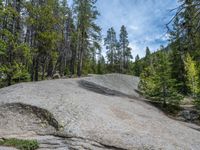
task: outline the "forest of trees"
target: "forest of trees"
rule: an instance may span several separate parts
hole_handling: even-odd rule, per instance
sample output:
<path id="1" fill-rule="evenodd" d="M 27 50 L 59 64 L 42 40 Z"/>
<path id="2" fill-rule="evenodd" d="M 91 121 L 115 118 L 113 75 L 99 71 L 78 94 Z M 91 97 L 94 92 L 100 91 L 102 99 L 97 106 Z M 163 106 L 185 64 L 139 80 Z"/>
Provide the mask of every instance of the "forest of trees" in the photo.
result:
<path id="1" fill-rule="evenodd" d="M 141 77 L 140 86 L 141 91 L 147 96 L 155 100 L 159 100 L 165 107 L 167 103 L 168 104 L 174 104 L 178 105 L 183 96 L 189 96 L 196 100 L 197 104 L 200 102 L 200 68 L 200 8 L 200 4 L 199 0 L 181 0 L 179 7 L 172 11 L 177 11 L 175 15 L 172 19 L 167 25 L 170 37 L 169 45 L 165 48 L 161 46 L 160 50 L 150 55 L 147 47 L 146 57 L 140 60 L 138 56 L 136 57 L 135 62 L 135 74 Z"/>
<path id="2" fill-rule="evenodd" d="M 131 58 L 131 48 L 129 47 L 128 36 L 125 26 L 122 26 L 119 37 L 119 41 L 117 41 L 116 34 L 113 28 L 109 29 L 107 37 L 105 39 L 105 45 L 107 49 L 107 61 L 101 53 L 101 44 L 102 42 L 101 29 L 95 22 L 99 15 L 100 15 L 95 5 L 97 0 L 74 0 L 72 7 L 69 7 L 67 0 L 0 0 L 0 87 L 12 85 L 12 84 L 24 81 L 37 81 L 52 78 L 54 74 L 58 73 L 62 76 L 79 76 L 86 75 L 89 73 L 94 73 L 101 74 L 111 72 L 127 73 L 128 71 Z"/>
<path id="3" fill-rule="evenodd" d="M 108 29 L 104 44 L 106 46 L 107 52 L 107 58 L 109 63 L 108 65 L 108 69 L 110 72 L 127 73 L 130 69 L 130 61 L 132 58 L 131 49 L 129 46 L 128 34 L 126 30 L 126 27 L 123 25 L 121 28 L 120 32 L 119 41 L 117 39 L 115 30 L 114 30 L 112 26 L 110 29 Z"/>

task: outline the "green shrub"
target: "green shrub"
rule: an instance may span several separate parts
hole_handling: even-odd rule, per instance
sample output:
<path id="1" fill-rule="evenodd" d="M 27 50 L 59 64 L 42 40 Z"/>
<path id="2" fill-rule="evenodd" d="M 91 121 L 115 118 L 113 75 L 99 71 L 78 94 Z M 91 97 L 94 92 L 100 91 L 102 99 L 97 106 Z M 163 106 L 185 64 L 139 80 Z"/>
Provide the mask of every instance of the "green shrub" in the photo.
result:
<path id="1" fill-rule="evenodd" d="M 9 138 L 11 139 L 6 139 L 0 140 L 0 145 L 7 146 L 11 146 L 16 148 L 20 150 L 35 150 L 40 147 L 39 146 L 39 145 L 37 141 L 35 140 L 22 140 L 14 138 Z"/>

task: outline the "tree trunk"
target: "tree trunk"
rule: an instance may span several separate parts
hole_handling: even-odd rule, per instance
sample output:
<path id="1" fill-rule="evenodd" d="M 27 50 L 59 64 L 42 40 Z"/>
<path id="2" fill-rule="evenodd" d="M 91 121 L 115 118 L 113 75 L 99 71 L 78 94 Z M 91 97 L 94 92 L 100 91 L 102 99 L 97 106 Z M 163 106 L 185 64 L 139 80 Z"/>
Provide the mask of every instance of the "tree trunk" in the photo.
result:
<path id="1" fill-rule="evenodd" d="M 47 75 L 48 77 L 52 77 L 53 71 L 53 64 L 52 59 L 51 57 L 48 64 Z"/>
<path id="2" fill-rule="evenodd" d="M 12 78 L 10 74 L 10 72 L 7 76 L 7 84 L 9 87 L 12 83 Z"/>
<path id="3" fill-rule="evenodd" d="M 71 76 L 75 74 L 75 69 L 76 55 L 76 51 L 74 50 L 72 50 L 72 56 L 70 62 L 70 74 Z"/>
<path id="4" fill-rule="evenodd" d="M 9 45 L 8 50 L 9 54 L 8 55 L 8 68 L 9 70 L 7 74 L 7 83 L 9 87 L 12 83 L 12 75 L 13 77 L 12 73 L 13 73 L 11 69 L 12 68 L 14 67 L 12 67 L 13 61 L 13 45 Z"/>
<path id="5" fill-rule="evenodd" d="M 46 58 L 44 58 L 42 65 L 42 80 L 44 80 L 45 72 L 45 68 Z"/>
<path id="6" fill-rule="evenodd" d="M 35 64 L 35 81 L 38 81 L 39 67 L 39 60 L 38 56 L 37 56 Z"/>
<path id="7" fill-rule="evenodd" d="M 45 70 L 45 65 L 43 63 L 42 68 L 42 80 L 44 80 Z"/>
<path id="8" fill-rule="evenodd" d="M 31 81 L 34 81 L 35 78 L 34 77 L 35 73 L 34 75 L 35 71 L 34 73 L 35 67 L 35 58 L 33 58 L 32 66 L 31 71 Z"/>
<path id="9" fill-rule="evenodd" d="M 77 69 L 77 76 L 80 77 L 81 77 L 82 73 L 82 69 L 83 57 L 83 50 L 81 49 L 79 56 L 78 64 Z"/>
<path id="10" fill-rule="evenodd" d="M 163 88 L 163 107 L 165 108 L 167 106 L 166 102 L 167 92 L 166 85 L 164 83 Z"/>
<path id="11" fill-rule="evenodd" d="M 78 61 L 77 72 L 77 76 L 80 77 L 81 77 L 82 73 L 83 60 L 84 48 L 84 29 L 83 27 L 81 34 L 81 44 L 79 46 L 79 54 Z"/>

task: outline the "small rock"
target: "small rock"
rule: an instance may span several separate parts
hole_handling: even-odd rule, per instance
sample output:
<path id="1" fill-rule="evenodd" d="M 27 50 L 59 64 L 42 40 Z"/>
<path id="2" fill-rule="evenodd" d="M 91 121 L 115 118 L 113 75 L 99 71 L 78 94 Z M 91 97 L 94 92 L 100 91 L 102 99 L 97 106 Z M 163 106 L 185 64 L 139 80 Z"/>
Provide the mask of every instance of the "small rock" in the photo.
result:
<path id="1" fill-rule="evenodd" d="M 60 72 L 56 72 L 53 76 L 53 79 L 60 79 L 61 77 L 59 73 Z"/>
<path id="2" fill-rule="evenodd" d="M 183 110 L 180 114 L 179 116 L 183 118 L 184 118 L 185 121 L 194 121 L 198 119 L 200 115 L 197 111 L 193 110 Z"/>

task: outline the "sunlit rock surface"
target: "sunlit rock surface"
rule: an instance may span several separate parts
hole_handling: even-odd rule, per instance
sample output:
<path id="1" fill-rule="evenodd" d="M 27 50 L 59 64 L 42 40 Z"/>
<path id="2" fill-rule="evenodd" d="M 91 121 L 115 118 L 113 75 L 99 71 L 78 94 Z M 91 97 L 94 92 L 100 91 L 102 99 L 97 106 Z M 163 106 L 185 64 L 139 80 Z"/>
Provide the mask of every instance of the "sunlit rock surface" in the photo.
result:
<path id="1" fill-rule="evenodd" d="M 166 116 L 160 111 L 154 107 L 142 101 L 137 92 L 136 92 L 139 79 L 132 76 L 116 74 L 109 74 L 107 75 L 94 75 L 90 77 L 75 79 L 63 79 L 44 81 L 32 83 L 23 83 L 0 89 L 0 138 L 15 137 L 24 139 L 37 139 L 40 144 L 40 149 L 57 149 L 61 150 L 72 149 L 93 149 L 97 150 L 106 149 L 132 150 L 136 149 L 153 149 L 176 150 L 200 150 L 200 132 L 187 126 L 180 122 L 171 119 Z"/>

